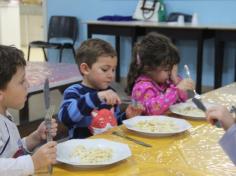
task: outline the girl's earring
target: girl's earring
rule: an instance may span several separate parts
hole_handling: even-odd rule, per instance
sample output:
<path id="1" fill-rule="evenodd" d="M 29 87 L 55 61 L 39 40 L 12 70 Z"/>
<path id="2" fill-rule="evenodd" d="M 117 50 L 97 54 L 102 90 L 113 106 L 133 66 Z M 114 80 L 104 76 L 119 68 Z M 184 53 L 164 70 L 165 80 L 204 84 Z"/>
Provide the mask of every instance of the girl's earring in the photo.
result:
<path id="1" fill-rule="evenodd" d="M 139 54 L 137 54 L 136 61 L 137 65 L 140 66 L 141 64 L 141 62 Z"/>

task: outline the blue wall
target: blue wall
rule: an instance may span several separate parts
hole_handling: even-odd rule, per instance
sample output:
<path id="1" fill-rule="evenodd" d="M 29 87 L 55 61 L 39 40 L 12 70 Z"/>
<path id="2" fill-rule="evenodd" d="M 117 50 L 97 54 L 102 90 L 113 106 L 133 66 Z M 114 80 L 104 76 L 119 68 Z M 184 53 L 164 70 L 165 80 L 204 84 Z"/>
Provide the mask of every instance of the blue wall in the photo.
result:
<path id="1" fill-rule="evenodd" d="M 83 41 L 87 39 L 87 32 L 86 21 L 91 20 L 95 20 L 99 17 L 105 15 L 112 15 L 116 14 L 121 15 L 132 15 L 138 1 L 136 0 L 48 0 L 48 20 L 51 15 L 68 15 L 77 16 L 80 20 L 80 29 L 78 41 L 76 45 L 78 46 Z M 178 11 L 191 14 L 195 12 L 198 16 L 200 24 L 220 24 L 224 25 L 232 24 L 236 24 L 236 0 L 165 0 L 166 7 L 168 13 L 175 11 Z M 188 63 L 192 72 L 193 78 L 195 78 L 196 52 L 196 43 L 193 41 L 178 41 L 177 45 L 180 51 L 181 56 L 180 71 L 183 76 L 183 65 Z M 204 55 L 204 60 L 203 85 L 207 85 L 209 86 L 213 85 L 214 65 L 214 44 L 212 39 L 205 42 Z M 225 57 L 223 83 L 226 84 L 233 81 L 234 64 L 235 50 L 234 52 L 235 44 L 229 43 L 225 52 Z M 121 55 L 121 64 L 123 65 L 121 69 L 121 76 L 125 77 L 127 74 L 131 55 L 130 50 L 131 52 L 130 38 L 122 38 Z M 66 51 L 63 57 L 63 62 L 73 62 L 73 57 L 70 51 Z M 49 55 L 50 61 L 57 62 L 58 52 L 50 52 Z M 107 36 L 96 36 L 105 39 L 114 44 L 114 38 Z"/>

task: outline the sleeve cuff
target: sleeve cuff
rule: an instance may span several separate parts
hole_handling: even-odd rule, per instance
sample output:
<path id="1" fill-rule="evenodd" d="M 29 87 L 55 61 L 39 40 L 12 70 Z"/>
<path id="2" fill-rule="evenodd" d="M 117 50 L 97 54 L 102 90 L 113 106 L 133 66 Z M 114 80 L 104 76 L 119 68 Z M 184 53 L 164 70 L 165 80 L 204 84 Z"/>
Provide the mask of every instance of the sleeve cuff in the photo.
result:
<path id="1" fill-rule="evenodd" d="M 34 174 L 34 169 L 35 171 L 33 161 L 31 156 L 29 155 L 24 155 L 26 156 L 22 156 L 25 157 L 25 162 L 22 162 L 23 165 L 25 165 L 25 175 L 30 175 Z"/>
<path id="2" fill-rule="evenodd" d="M 178 89 L 175 84 L 170 84 L 170 87 L 171 89 L 176 91 L 177 93 L 178 99 L 181 101 L 186 101 L 188 98 L 187 92 L 182 90 Z"/>
<path id="3" fill-rule="evenodd" d="M 176 100 L 178 100 L 179 96 L 179 89 L 175 86 L 177 85 L 171 84 L 169 89 L 173 92 L 175 92 L 175 96 L 177 97 Z"/>
<path id="4" fill-rule="evenodd" d="M 92 93 L 91 92 L 90 97 L 94 104 L 96 106 L 102 103 L 101 102 L 101 101 L 98 96 L 97 91 L 96 93 Z"/>
<path id="5" fill-rule="evenodd" d="M 29 148 L 28 150 L 26 142 L 26 138 L 25 136 L 22 140 L 23 147 L 25 151 L 29 154 L 32 154 L 33 152 L 34 151 L 29 151 Z"/>
<path id="6" fill-rule="evenodd" d="M 179 89 L 178 90 L 179 99 L 182 101 L 186 101 L 188 99 L 188 95 L 187 92 Z"/>

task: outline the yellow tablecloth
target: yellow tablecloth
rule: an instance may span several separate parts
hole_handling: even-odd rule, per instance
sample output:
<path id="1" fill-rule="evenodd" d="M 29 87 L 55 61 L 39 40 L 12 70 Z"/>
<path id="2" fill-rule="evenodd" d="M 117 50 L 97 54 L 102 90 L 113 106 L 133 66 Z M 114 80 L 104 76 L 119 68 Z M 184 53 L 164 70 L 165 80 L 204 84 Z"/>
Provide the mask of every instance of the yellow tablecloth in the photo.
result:
<path id="1" fill-rule="evenodd" d="M 151 145 L 153 146 L 150 148 L 139 145 L 120 137 L 112 135 L 110 131 L 100 135 L 93 136 L 92 138 L 102 138 L 114 141 L 128 144 L 132 152 L 132 156 L 130 158 L 109 166 L 101 168 L 82 169 L 69 166 L 62 164 L 58 164 L 54 166 L 53 175 L 60 176 L 75 176 L 79 175 L 98 176 L 104 175 L 108 176 L 112 175 L 117 176 L 125 176 L 129 175 L 133 176 L 140 175 L 151 176 L 149 175 L 162 176 L 225 176 L 236 175 L 236 168 L 219 146 L 218 141 L 224 133 L 223 129 L 212 126 L 205 121 L 187 120 L 192 124 L 193 128 L 183 133 L 169 137 L 150 137 L 142 136 L 130 131 L 123 126 L 119 128 L 127 135 Z M 218 89 L 202 96 L 203 99 L 228 106 L 236 103 L 236 84 L 232 84 L 232 85 L 224 87 L 224 89 Z M 172 113 L 167 115 L 174 116 Z M 119 130 L 117 128 L 112 130 Z"/>

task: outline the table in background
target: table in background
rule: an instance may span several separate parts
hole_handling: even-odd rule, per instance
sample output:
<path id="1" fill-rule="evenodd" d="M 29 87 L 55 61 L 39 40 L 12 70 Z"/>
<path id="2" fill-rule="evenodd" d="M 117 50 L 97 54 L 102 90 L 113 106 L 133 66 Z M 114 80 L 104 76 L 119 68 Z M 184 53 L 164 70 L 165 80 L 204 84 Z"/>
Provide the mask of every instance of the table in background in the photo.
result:
<path id="1" fill-rule="evenodd" d="M 219 145 L 218 141 L 224 133 L 223 129 L 212 126 L 205 121 L 191 120 L 187 120 L 194 126 L 188 132 L 180 133 L 180 134 L 168 137 L 146 137 L 130 131 L 123 126 L 122 125 L 121 129 L 126 135 L 152 145 L 152 147 L 150 148 L 139 145 L 125 139 L 112 135 L 112 131 L 109 131 L 103 134 L 94 136 L 91 138 L 104 138 L 109 140 L 128 144 L 132 152 L 132 156 L 127 159 L 112 165 L 100 168 L 95 168 L 81 169 L 61 164 L 54 165 L 53 175 L 60 176 L 92 175 L 94 176 L 107 175 L 111 176 L 124 175 L 168 176 L 168 175 L 199 176 L 204 176 L 208 175 L 213 176 L 225 176 L 236 175 L 236 168 L 223 151 Z M 235 83 L 202 95 L 202 99 L 205 100 L 229 106 L 236 103 L 236 83 Z M 111 130 L 120 130 L 117 127 Z M 177 116 L 171 113 L 167 115 Z M 39 176 L 43 174 L 35 174 Z"/>
<path id="2" fill-rule="evenodd" d="M 63 93 L 64 89 L 65 89 L 69 86 L 78 82 L 82 79 L 81 75 L 76 64 L 57 63 L 41 62 L 27 62 L 26 71 L 26 77 L 28 81 L 29 85 L 28 91 L 28 95 L 24 108 L 20 110 L 20 125 L 24 124 L 29 122 L 29 106 L 28 101 L 29 97 L 35 94 L 43 92 L 43 88 L 44 84 L 46 78 L 49 78 L 50 88 L 50 90 L 57 89 L 61 92 Z"/>
<path id="3" fill-rule="evenodd" d="M 120 56 L 120 36 L 126 36 L 131 37 L 132 41 L 132 47 L 139 36 L 143 36 L 152 31 L 156 31 L 169 37 L 174 40 L 197 40 L 197 53 L 196 76 L 196 88 L 197 92 L 201 93 L 202 81 L 202 72 L 203 52 L 204 40 L 213 37 L 213 33 L 210 31 L 208 31 L 206 26 L 199 26 L 188 24 L 181 25 L 165 23 L 147 22 L 136 21 L 128 22 L 121 22 L 99 21 L 87 21 L 88 33 L 88 38 L 91 38 L 93 34 L 114 35 L 116 39 L 116 48 L 118 55 L 118 64 L 116 76 L 118 82 L 120 78 L 120 74 L 119 70 L 120 66 L 119 64 Z"/>
<path id="4" fill-rule="evenodd" d="M 221 87 L 222 83 L 223 70 L 224 56 L 225 42 L 236 42 L 236 25 L 232 26 L 209 26 L 208 30 L 210 30 L 214 31 L 215 41 L 215 72 L 214 88 L 217 88 Z M 232 64 L 234 64 L 234 81 L 236 81 L 236 54 L 235 52 Z"/>

